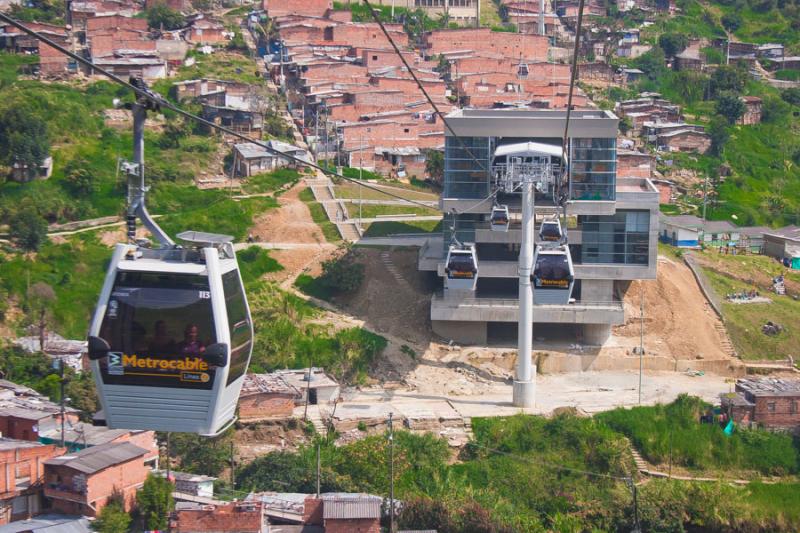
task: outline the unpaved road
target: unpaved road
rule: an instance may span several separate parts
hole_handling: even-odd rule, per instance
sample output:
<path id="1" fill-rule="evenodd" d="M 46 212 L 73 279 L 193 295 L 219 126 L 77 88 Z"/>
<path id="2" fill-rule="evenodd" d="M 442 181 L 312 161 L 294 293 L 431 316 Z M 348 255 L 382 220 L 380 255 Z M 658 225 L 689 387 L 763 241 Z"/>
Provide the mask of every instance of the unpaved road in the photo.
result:
<path id="1" fill-rule="evenodd" d="M 279 208 L 270 210 L 257 217 L 251 232 L 256 242 L 271 243 L 269 242 L 303 244 L 310 245 L 288 249 L 274 250 L 269 254 L 283 266 L 284 270 L 267 275 L 269 279 L 279 282 L 283 288 L 289 287 L 300 273 L 307 272 L 312 275 L 319 275 L 322 262 L 335 252 L 336 246 L 327 242 L 320 228 L 314 223 L 307 205 L 299 197 L 299 193 L 307 187 L 302 180 L 278 198 Z"/>

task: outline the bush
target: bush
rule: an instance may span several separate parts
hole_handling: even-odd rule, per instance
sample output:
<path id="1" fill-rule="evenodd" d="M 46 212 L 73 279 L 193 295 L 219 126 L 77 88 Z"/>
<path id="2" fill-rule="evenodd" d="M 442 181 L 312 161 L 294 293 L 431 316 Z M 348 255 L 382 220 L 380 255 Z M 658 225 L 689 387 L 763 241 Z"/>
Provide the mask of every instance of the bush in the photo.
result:
<path id="1" fill-rule="evenodd" d="M 18 247 L 26 251 L 38 251 L 41 246 L 47 241 L 47 231 L 48 227 L 47 223 L 39 214 L 29 207 L 23 206 L 9 218 L 9 235 L 13 243 Z"/>
<path id="2" fill-rule="evenodd" d="M 666 56 L 671 57 L 676 55 L 683 51 L 688 45 L 688 38 L 686 35 L 679 33 L 664 33 L 658 37 L 658 44 Z"/>
<path id="3" fill-rule="evenodd" d="M 363 281 L 365 272 L 365 266 L 357 262 L 358 254 L 353 248 L 348 248 L 344 254 L 338 258 L 323 262 L 322 267 L 323 272 L 320 278 L 320 283 L 336 293 L 344 293 L 356 291 L 361 285 Z"/>
<path id="4" fill-rule="evenodd" d="M 743 115 L 746 109 L 744 102 L 739 97 L 739 96 L 731 92 L 726 91 L 719 94 L 715 108 L 716 113 L 726 118 L 729 124 L 735 124 L 739 118 Z"/>
<path id="5" fill-rule="evenodd" d="M 159 3 L 146 10 L 146 14 L 148 25 L 151 29 L 156 29 L 175 30 L 184 27 L 186 23 L 185 19 L 181 13 L 168 7 L 167 5 Z"/>
<path id="6" fill-rule="evenodd" d="M 118 533 L 127 531 L 131 522 L 131 517 L 124 509 L 122 503 L 118 500 L 112 500 L 103 507 L 99 514 L 97 519 L 92 524 L 92 528 L 98 533 Z"/>
<path id="7" fill-rule="evenodd" d="M 144 529 L 149 530 L 166 530 L 168 526 L 168 513 L 174 509 L 175 503 L 172 496 L 174 490 L 174 486 L 172 482 L 163 477 L 156 476 L 151 473 L 147 477 L 141 489 L 137 492 L 136 497 L 139 512 L 143 520 Z"/>
<path id="8" fill-rule="evenodd" d="M 736 12 L 730 12 L 732 13 L 727 13 L 722 16 L 721 21 L 722 25 L 730 32 L 734 32 L 740 28 L 743 24 L 743 20 L 740 14 Z"/>
<path id="9" fill-rule="evenodd" d="M 31 177 L 36 175 L 39 167 L 48 155 L 50 148 L 48 139 L 46 123 L 26 107 L 11 107 L 0 111 L 0 163 L 10 167 L 15 163 L 27 166 Z"/>
<path id="10" fill-rule="evenodd" d="M 796 106 L 800 106 L 800 88 L 790 88 L 785 90 L 781 94 L 781 98 L 788 103 Z"/>

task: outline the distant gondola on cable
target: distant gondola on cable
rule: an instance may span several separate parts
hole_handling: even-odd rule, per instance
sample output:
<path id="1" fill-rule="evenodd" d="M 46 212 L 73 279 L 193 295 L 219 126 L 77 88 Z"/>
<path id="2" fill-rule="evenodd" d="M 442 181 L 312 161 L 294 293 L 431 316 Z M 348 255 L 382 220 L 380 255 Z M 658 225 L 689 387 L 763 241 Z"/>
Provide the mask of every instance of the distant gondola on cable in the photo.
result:
<path id="1" fill-rule="evenodd" d="M 448 289 L 461 290 L 475 290 L 478 278 L 478 263 L 474 245 L 453 244 L 449 248 L 445 265 L 445 286 Z"/>
<path id="2" fill-rule="evenodd" d="M 493 206 L 490 217 L 490 230 L 496 232 L 508 232 L 510 221 L 509 214 L 509 210 L 507 205 Z"/>
<path id="3" fill-rule="evenodd" d="M 561 242 L 563 237 L 561 225 L 558 218 L 550 218 L 544 220 L 540 226 L 539 237 L 541 241 L 550 242 Z"/>
<path id="4" fill-rule="evenodd" d="M 531 278 L 534 290 L 534 304 L 541 304 L 564 305 L 569 304 L 574 284 L 574 271 L 569 249 L 567 245 L 552 247 L 547 247 L 540 245 L 535 248 L 534 266 Z"/>
<path id="5" fill-rule="evenodd" d="M 249 308 L 230 236 L 190 231 L 177 235 L 184 245 L 176 245 L 149 215 L 145 206 L 145 187 L 143 161 L 143 133 L 146 110 L 157 108 L 157 96 L 140 98 L 132 107 L 134 118 L 134 162 L 123 165 L 128 174 L 129 201 L 127 218 L 129 242 L 116 245 L 90 326 L 88 341 L 88 350 L 106 426 L 117 428 L 197 433 L 208 436 L 218 435 L 234 423 L 239 394 L 252 352 L 253 330 Z M 156 248 L 136 238 L 136 218 L 141 220 L 160 245 Z"/>

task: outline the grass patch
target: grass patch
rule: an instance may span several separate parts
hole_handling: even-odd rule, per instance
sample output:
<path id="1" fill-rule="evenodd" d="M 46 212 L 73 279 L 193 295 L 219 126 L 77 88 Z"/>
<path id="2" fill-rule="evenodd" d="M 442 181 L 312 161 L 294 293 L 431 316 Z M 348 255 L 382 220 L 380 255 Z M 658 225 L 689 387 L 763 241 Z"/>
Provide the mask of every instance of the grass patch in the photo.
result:
<path id="1" fill-rule="evenodd" d="M 413 200 L 434 201 L 438 198 L 435 194 L 411 189 L 403 190 L 391 189 L 387 189 L 388 194 L 382 192 L 371 188 L 361 187 L 357 184 L 348 183 L 333 186 L 337 198 L 350 199 L 379 200 L 396 200 L 398 196 L 403 199 Z"/>
<path id="2" fill-rule="evenodd" d="M 776 79 L 780 80 L 795 81 L 800 81 L 800 71 L 794 70 L 779 70 L 774 73 Z"/>
<path id="3" fill-rule="evenodd" d="M 800 303 L 787 296 L 771 295 L 772 304 L 735 304 L 723 301 L 722 309 L 727 330 L 740 356 L 744 359 L 786 359 L 787 355 L 795 354 L 800 343 Z M 704 271 L 716 293 L 724 298 L 725 294 L 752 289 L 752 285 L 729 277 L 709 268 L 703 268 Z M 784 331 L 774 336 L 764 335 L 760 328 L 769 320 L 785 327 Z"/>
<path id="4" fill-rule="evenodd" d="M 684 467 L 697 472 L 706 472 L 728 477 L 756 472 L 765 475 L 786 475 L 797 474 L 800 467 L 800 450 L 791 436 L 760 430 L 749 430 L 739 429 L 730 436 L 726 436 L 718 424 L 699 424 L 699 417 L 710 406 L 698 398 L 683 395 L 671 404 L 650 407 L 620 408 L 596 415 L 597 420 L 628 436 L 643 456 L 655 465 L 666 465 L 671 458 L 672 464 Z"/>
<path id="5" fill-rule="evenodd" d="M 159 219 L 159 225 L 172 236 L 182 231 L 191 230 L 225 234 L 233 236 L 235 240 L 241 241 L 246 237 L 254 216 L 278 205 L 274 198 L 264 197 L 252 198 L 235 201 L 224 197 L 207 206 L 164 216 Z"/>
<path id="6" fill-rule="evenodd" d="M 284 270 L 279 262 L 270 256 L 269 251 L 258 246 L 251 246 L 237 253 L 237 258 L 243 283 L 247 286 L 255 282 L 264 274 Z"/>
<path id="7" fill-rule="evenodd" d="M 433 233 L 440 232 L 442 228 L 442 221 L 410 221 L 406 222 L 387 221 L 383 222 L 374 222 L 367 225 L 364 234 L 365 237 L 383 237 L 389 235 L 401 233 Z"/>
<path id="8" fill-rule="evenodd" d="M 20 254 L 0 256 L 0 285 L 23 306 L 28 287 L 43 281 L 54 289 L 56 300 L 50 307 L 53 319 L 52 325 L 59 333 L 68 338 L 81 338 L 85 336 L 88 326 L 88 322 L 100 290 L 111 253 L 107 247 L 98 242 L 95 235 L 90 232 L 70 237 L 65 244 L 46 243 L 37 254 L 27 255 Z"/>
<path id="9" fill-rule="evenodd" d="M 660 212 L 669 215 L 677 215 L 681 214 L 681 210 L 677 205 L 671 204 L 660 204 Z"/>
<path id="10" fill-rule="evenodd" d="M 288 184 L 293 184 L 300 180 L 300 173 L 296 170 L 287 168 L 283 168 L 272 172 L 251 176 L 243 182 L 243 191 L 248 194 L 252 194 L 273 192 Z"/>
<path id="11" fill-rule="evenodd" d="M 313 365 L 323 367 L 338 379 L 350 383 L 365 383 L 369 366 L 387 345 L 386 339 L 361 328 L 352 328 L 337 330 L 330 326 L 310 323 L 305 320 L 318 314 L 318 310 L 300 297 L 281 291 L 273 284 L 261 282 L 250 287 L 248 296 L 256 330 L 254 355 L 251 364 L 251 372 L 263 372 L 286 368 L 301 368 Z"/>
<path id="12" fill-rule="evenodd" d="M 333 291 L 329 288 L 320 283 L 319 278 L 315 278 L 307 274 L 301 274 L 295 279 L 294 286 L 306 294 L 323 300 L 330 301 L 333 297 Z"/>
<path id="13" fill-rule="evenodd" d="M 335 224 L 330 221 L 322 205 L 315 201 L 311 188 L 307 188 L 299 193 L 299 197 L 309 208 L 313 221 L 320 227 L 327 242 L 334 243 L 342 242 L 341 236 Z"/>
<path id="14" fill-rule="evenodd" d="M 405 206 L 403 205 L 387 205 L 365 204 L 361 206 L 362 218 L 376 218 L 380 216 L 412 214 L 423 216 L 441 216 L 441 212 L 437 209 L 421 207 L 414 205 Z M 359 208 L 358 203 L 351 202 L 345 204 L 349 213 L 351 218 L 356 218 L 359 214 Z"/>

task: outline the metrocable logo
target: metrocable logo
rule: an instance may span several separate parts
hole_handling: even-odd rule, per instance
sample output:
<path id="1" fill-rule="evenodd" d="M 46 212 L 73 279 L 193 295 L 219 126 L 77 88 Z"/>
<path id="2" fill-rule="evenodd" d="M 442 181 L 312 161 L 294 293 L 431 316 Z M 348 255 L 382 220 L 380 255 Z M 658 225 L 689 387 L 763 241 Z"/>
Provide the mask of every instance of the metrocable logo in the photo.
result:
<path id="1" fill-rule="evenodd" d="M 148 369 L 183 371 L 207 371 L 209 367 L 208 363 L 197 357 L 185 357 L 181 359 L 163 359 L 147 357 L 141 357 L 135 354 L 129 355 L 126 354 L 121 356 L 121 366 L 125 368 Z M 109 373 L 111 373 L 111 357 L 109 353 Z"/>

